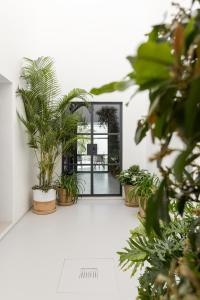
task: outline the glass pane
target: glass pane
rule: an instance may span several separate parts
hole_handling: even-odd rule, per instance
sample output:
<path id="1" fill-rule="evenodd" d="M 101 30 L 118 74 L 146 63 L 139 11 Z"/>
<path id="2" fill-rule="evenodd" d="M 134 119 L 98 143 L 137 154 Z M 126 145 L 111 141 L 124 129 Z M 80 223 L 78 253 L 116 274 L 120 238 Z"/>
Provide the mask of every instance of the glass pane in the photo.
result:
<path id="1" fill-rule="evenodd" d="M 94 117 L 93 115 L 94 121 L 94 133 L 118 133 L 120 130 L 120 105 L 118 104 L 94 104 Z"/>
<path id="2" fill-rule="evenodd" d="M 95 146 L 96 144 L 97 149 L 97 153 L 95 154 L 100 155 L 107 155 L 108 153 L 108 135 L 94 135 L 94 137 L 93 142 Z"/>
<path id="3" fill-rule="evenodd" d="M 87 157 L 88 152 L 87 154 L 88 144 L 91 144 L 91 138 L 88 134 L 88 136 L 79 136 L 78 140 L 77 141 L 77 156 L 80 155 L 86 155 Z"/>
<path id="4" fill-rule="evenodd" d="M 93 158 L 93 164 L 98 164 L 96 165 L 103 164 L 107 164 L 108 162 L 108 155 L 104 154 L 106 155 L 102 154 L 103 155 L 98 154 L 100 155 L 94 155 Z"/>
<path id="5" fill-rule="evenodd" d="M 80 182 L 80 195 L 91 194 L 91 174 L 89 173 L 78 173 L 78 177 Z"/>
<path id="6" fill-rule="evenodd" d="M 120 136 L 118 135 L 109 135 L 108 138 L 108 164 L 120 163 Z"/>
<path id="7" fill-rule="evenodd" d="M 91 156 L 85 155 L 77 155 L 77 164 L 81 164 L 85 165 L 86 164 L 91 164 Z"/>
<path id="8" fill-rule="evenodd" d="M 89 165 L 77 165 L 77 171 L 82 172 L 90 172 L 91 170 L 91 166 Z"/>
<path id="9" fill-rule="evenodd" d="M 77 132 L 80 133 L 90 133 L 91 131 L 91 108 L 90 106 L 86 107 L 84 103 L 73 103 L 72 106 L 73 110 L 75 110 L 80 116 L 81 120 L 78 125 L 77 128 Z"/>
<path id="10" fill-rule="evenodd" d="M 107 165 L 103 165 L 99 164 L 97 165 L 93 165 L 93 171 L 98 172 L 104 171 L 108 171 L 108 166 Z"/>
<path id="11" fill-rule="evenodd" d="M 93 163 L 96 164 L 118 164 L 120 161 L 120 136 L 118 135 L 94 135 L 94 139 L 93 141 L 96 146 L 96 152 L 94 156 L 93 157 Z"/>
<path id="12" fill-rule="evenodd" d="M 94 194 L 115 194 L 120 194 L 120 185 L 117 179 L 109 172 L 107 173 L 95 173 L 93 174 L 94 182 Z"/>
<path id="13" fill-rule="evenodd" d="M 69 173 L 78 172 L 91 172 L 91 165 L 87 165 L 81 164 L 83 165 L 73 164 L 68 165 L 70 166 L 70 170 L 71 172 Z"/>

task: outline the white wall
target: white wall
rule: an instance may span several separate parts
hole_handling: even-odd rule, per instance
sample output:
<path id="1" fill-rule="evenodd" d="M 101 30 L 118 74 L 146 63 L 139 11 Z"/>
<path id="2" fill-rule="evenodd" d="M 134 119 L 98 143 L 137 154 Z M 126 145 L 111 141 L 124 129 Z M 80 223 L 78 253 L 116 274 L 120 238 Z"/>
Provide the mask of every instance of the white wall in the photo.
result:
<path id="1" fill-rule="evenodd" d="M 107 82 L 120 79 L 131 70 L 125 58 L 128 54 L 132 54 L 140 42 L 144 40 L 144 34 L 149 31 L 151 25 L 163 20 L 164 14 L 169 7 L 171 0 L 142 0 L 138 1 L 132 0 L 36 0 L 8 0 L 1 3 L 0 20 L 1 53 L 0 58 L 0 73 L 11 80 L 13 84 L 13 112 L 20 108 L 20 101 L 15 99 L 15 91 L 17 87 L 22 57 L 36 58 L 42 55 L 54 56 L 58 77 L 64 93 L 75 87 L 81 87 L 89 90 L 91 87 L 98 86 Z M 14 133 L 14 185 L 15 219 L 19 218 L 27 209 L 30 203 L 30 189 L 34 181 L 32 177 L 31 155 L 26 145 L 22 127 L 19 123 L 14 112 L 13 117 Z M 147 153 L 149 153 L 149 144 L 144 143 L 137 147 L 134 145 L 133 138 L 137 119 L 146 112 L 147 94 L 139 94 L 132 102 L 128 108 L 124 107 L 124 168 L 133 163 L 138 163 L 143 167 L 147 166 Z M 96 97 L 95 100 L 122 101 L 126 102 L 131 92 L 127 92 L 123 94 L 116 93 Z M 179 2 L 190 4 L 190 0 L 184 0 Z"/>
<path id="2" fill-rule="evenodd" d="M 12 222 L 13 216 L 13 188 L 12 190 L 13 184 L 13 141 L 12 110 L 12 87 L 11 83 L 0 75 L 0 138 L 1 144 L 0 149 L 1 153 L 0 158 L 0 223 Z"/>

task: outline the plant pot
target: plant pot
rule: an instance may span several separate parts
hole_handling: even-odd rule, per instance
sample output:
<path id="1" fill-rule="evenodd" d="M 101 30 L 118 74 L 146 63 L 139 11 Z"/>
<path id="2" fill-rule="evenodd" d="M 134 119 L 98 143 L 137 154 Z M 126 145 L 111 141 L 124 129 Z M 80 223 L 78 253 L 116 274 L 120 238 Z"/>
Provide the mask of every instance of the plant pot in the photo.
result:
<path id="1" fill-rule="evenodd" d="M 141 218 L 145 218 L 146 217 L 146 213 L 147 199 L 145 198 L 141 199 L 139 199 L 139 215 Z"/>
<path id="2" fill-rule="evenodd" d="M 130 197 L 128 194 L 130 189 L 131 189 L 134 187 L 130 185 L 126 185 L 124 186 L 125 196 L 125 205 L 129 207 L 137 207 L 139 206 L 138 201 L 139 203 L 138 198 L 139 197 L 133 196 L 135 197 Z"/>
<path id="3" fill-rule="evenodd" d="M 58 188 L 58 193 L 59 197 L 58 201 L 58 205 L 65 206 L 69 206 L 74 204 L 74 199 L 72 195 L 67 194 L 66 190 L 62 188 Z"/>
<path id="4" fill-rule="evenodd" d="M 34 189 L 33 192 L 33 206 L 32 211 L 37 214 L 43 215 L 50 214 L 56 211 L 56 190 L 54 189 L 50 189 L 47 191 L 46 192 L 42 190 L 38 189 Z"/>

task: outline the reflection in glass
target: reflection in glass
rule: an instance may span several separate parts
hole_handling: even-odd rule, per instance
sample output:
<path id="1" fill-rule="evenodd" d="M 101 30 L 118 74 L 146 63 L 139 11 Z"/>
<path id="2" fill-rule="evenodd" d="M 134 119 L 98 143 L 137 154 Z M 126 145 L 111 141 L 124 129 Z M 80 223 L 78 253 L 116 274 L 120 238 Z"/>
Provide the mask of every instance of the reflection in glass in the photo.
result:
<path id="1" fill-rule="evenodd" d="M 97 145 L 97 155 L 101 155 L 106 154 L 107 156 L 108 152 L 108 135 L 94 135 L 94 138 L 93 143 Z"/>
<path id="2" fill-rule="evenodd" d="M 120 121 L 119 123 L 120 117 L 120 109 L 119 105 L 111 104 L 105 104 L 107 105 L 101 104 L 95 104 L 94 107 L 94 123 L 96 127 L 94 132 L 103 133 L 107 133 L 105 132 L 112 133 L 119 133 L 120 125 Z"/>
<path id="3" fill-rule="evenodd" d="M 95 173 L 93 174 L 94 182 L 94 194 L 120 194 L 120 185 L 117 179 L 110 173 Z"/>
<path id="4" fill-rule="evenodd" d="M 101 164 L 107 164 L 108 162 L 108 155 L 103 155 L 105 154 L 101 155 L 97 155 L 93 156 L 93 164 L 98 164 L 96 165 Z"/>
<path id="5" fill-rule="evenodd" d="M 77 155 L 87 155 L 87 145 L 90 144 L 91 144 L 91 140 L 90 136 L 80 136 L 77 141 Z"/>
<path id="6" fill-rule="evenodd" d="M 108 138 L 108 163 L 110 164 L 119 163 L 120 161 L 120 136 L 118 135 L 109 135 Z"/>
<path id="7" fill-rule="evenodd" d="M 80 133 L 78 134 L 83 133 L 90 133 L 91 131 L 91 125 L 82 123 L 79 123 L 77 127 L 77 133 Z"/>
<path id="8" fill-rule="evenodd" d="M 77 127 L 77 133 L 90 133 L 91 131 L 91 111 L 90 106 L 88 107 L 84 106 L 86 105 L 82 103 L 80 104 L 79 102 L 79 108 L 78 105 L 76 111 L 81 117 L 81 123 L 80 121 Z"/>
<path id="9" fill-rule="evenodd" d="M 78 173 L 78 175 L 80 179 L 82 190 L 82 195 L 90 194 L 91 192 L 91 174 L 89 173 Z"/>
<path id="10" fill-rule="evenodd" d="M 80 172 L 90 172 L 91 170 L 91 165 L 77 165 L 77 171 Z"/>
<path id="11" fill-rule="evenodd" d="M 108 171 L 108 165 L 104 165 L 98 164 L 97 165 L 93 165 L 93 171 L 97 172 Z"/>
<path id="12" fill-rule="evenodd" d="M 107 124 L 99 122 L 94 122 L 93 127 L 94 134 L 95 133 L 108 133 L 108 128 Z"/>

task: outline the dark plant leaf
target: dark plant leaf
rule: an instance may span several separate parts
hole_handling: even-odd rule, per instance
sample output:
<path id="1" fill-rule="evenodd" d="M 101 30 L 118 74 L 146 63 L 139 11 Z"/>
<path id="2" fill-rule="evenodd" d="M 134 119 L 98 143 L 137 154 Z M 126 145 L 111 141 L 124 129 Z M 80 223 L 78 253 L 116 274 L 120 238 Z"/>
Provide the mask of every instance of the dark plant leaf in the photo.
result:
<path id="1" fill-rule="evenodd" d="M 187 99 L 185 103 L 185 126 L 188 137 L 191 137 L 192 134 L 195 126 L 196 121 L 198 123 L 200 122 L 196 118 L 199 107 L 198 106 L 200 103 L 200 96 L 199 92 L 200 82 L 200 77 L 196 78 L 198 79 L 193 80 L 190 86 L 189 94 Z"/>
<path id="2" fill-rule="evenodd" d="M 186 161 L 188 156 L 190 152 L 190 150 L 186 150 L 186 151 L 181 152 L 181 154 L 179 154 L 175 161 L 174 165 L 173 169 L 174 167 L 174 173 L 176 177 L 177 180 L 180 181 L 182 180 L 183 176 L 184 169 L 186 165 Z"/>
<path id="3" fill-rule="evenodd" d="M 185 205 L 186 203 L 188 198 L 187 197 L 186 195 L 182 195 L 178 200 L 177 205 L 178 212 L 179 212 L 182 216 L 184 211 Z"/>
<path id="4" fill-rule="evenodd" d="M 141 120 L 140 121 L 139 119 L 138 124 L 135 134 L 135 143 L 138 144 L 139 144 L 146 135 L 147 132 L 149 128 L 148 129 L 148 125 L 147 121 Z"/>

